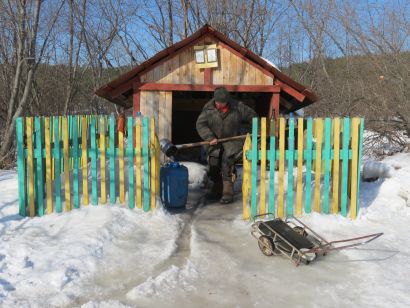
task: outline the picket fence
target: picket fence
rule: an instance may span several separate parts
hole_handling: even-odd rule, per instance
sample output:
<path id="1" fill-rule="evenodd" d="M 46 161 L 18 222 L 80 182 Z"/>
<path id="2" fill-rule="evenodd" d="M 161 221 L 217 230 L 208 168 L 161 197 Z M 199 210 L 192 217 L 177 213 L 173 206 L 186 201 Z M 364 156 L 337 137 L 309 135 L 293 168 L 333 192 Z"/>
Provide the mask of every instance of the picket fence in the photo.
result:
<path id="1" fill-rule="evenodd" d="M 117 121 L 114 116 L 101 116 L 77 115 L 79 116 L 26 117 L 17 119 L 16 128 L 19 205 L 19 215 L 24 216 L 39 216 L 56 212 L 68 211 L 90 203 L 90 189 L 91 191 L 91 205 L 106 204 L 108 197 L 111 204 L 119 203 L 123 205 L 127 204 L 129 208 L 139 207 L 146 211 L 154 210 L 159 189 L 159 158 L 160 152 L 158 139 L 155 134 L 155 125 L 154 118 L 142 117 L 126 118 L 126 129 L 117 130 Z M 124 130 L 129 134 L 124 137 Z M 125 179 L 126 170 L 128 185 Z"/>
<path id="2" fill-rule="evenodd" d="M 273 217 L 283 217 L 301 216 L 304 209 L 305 214 L 313 211 L 328 214 L 340 213 L 346 217 L 350 207 L 350 218 L 356 218 L 358 211 L 358 201 L 364 122 L 363 118 L 324 118 L 308 119 L 298 118 L 280 118 L 278 123 L 271 119 L 268 135 L 266 118 L 262 118 L 260 122 L 260 133 L 258 133 L 259 120 L 254 117 L 252 128 L 252 136 L 248 135 L 245 141 L 243 151 L 243 218 L 248 219 L 267 214 Z M 287 129 L 287 147 L 285 150 L 285 133 Z M 279 136 L 276 138 L 277 123 L 279 127 Z M 275 175 L 278 183 L 275 188 Z M 278 163 L 278 172 L 274 169 Z M 295 146 L 295 137 L 298 138 Z M 287 168 L 287 177 L 284 175 Z M 285 193 L 285 184 L 288 185 Z M 296 196 L 293 195 L 296 187 Z"/>

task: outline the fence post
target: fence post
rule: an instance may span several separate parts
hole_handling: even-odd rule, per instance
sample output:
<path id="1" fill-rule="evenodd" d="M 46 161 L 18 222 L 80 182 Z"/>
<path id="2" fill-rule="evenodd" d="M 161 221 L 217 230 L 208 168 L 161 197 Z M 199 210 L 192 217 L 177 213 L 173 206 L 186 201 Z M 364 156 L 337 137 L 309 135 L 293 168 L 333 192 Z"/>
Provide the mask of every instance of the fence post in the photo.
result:
<path id="1" fill-rule="evenodd" d="M 56 212 L 59 213 L 62 211 L 61 204 L 61 160 L 60 155 L 61 157 L 60 144 L 60 133 L 59 135 L 60 120 L 58 116 L 54 117 L 54 154 L 55 158 L 54 177 L 54 182 L 56 198 L 55 207 Z"/>
<path id="2" fill-rule="evenodd" d="M 150 153 L 150 187 L 151 193 L 150 198 L 151 210 L 154 210 L 156 207 L 156 168 L 156 155 L 155 150 L 156 152 L 155 145 L 155 121 L 153 117 L 151 117 L 150 120 L 150 147 L 149 145 Z"/>
<path id="3" fill-rule="evenodd" d="M 284 216 L 284 179 L 285 157 L 285 127 L 286 123 L 284 118 L 280 118 L 279 121 L 279 180 L 278 203 L 278 217 L 283 218 Z"/>
<path id="4" fill-rule="evenodd" d="M 44 215 L 44 197 L 43 168 L 42 145 L 42 133 L 41 120 L 39 117 L 35 117 L 35 122 L 36 148 L 35 152 L 36 162 L 36 169 L 37 191 L 37 213 L 40 217 Z"/>
<path id="5" fill-rule="evenodd" d="M 82 133 L 82 169 L 83 191 L 82 189 L 83 195 L 83 202 L 84 206 L 89 204 L 88 183 L 88 153 L 87 137 L 88 125 L 87 116 L 82 116 L 82 125 L 81 129 Z"/>
<path id="6" fill-rule="evenodd" d="M 70 159 L 69 150 L 69 138 L 68 121 L 67 117 L 63 117 L 63 143 L 64 165 L 64 175 L 65 179 L 64 183 L 65 189 L 65 210 L 70 212 L 71 208 L 71 199 L 70 182 L 70 178 L 69 157 Z"/>
<path id="7" fill-rule="evenodd" d="M 99 133 L 100 165 L 100 203 L 102 204 L 106 204 L 107 200 L 106 189 L 106 158 L 105 125 L 105 118 L 104 116 L 100 116 L 99 121 Z"/>
<path id="8" fill-rule="evenodd" d="M 311 186 L 312 170 L 312 122 L 313 122 L 312 118 L 308 118 L 307 121 L 307 128 L 306 143 L 307 141 L 306 150 L 306 187 L 305 200 L 306 204 L 305 205 L 305 209 L 306 213 L 310 213 L 311 211 L 311 192 L 312 184 Z"/>
<path id="9" fill-rule="evenodd" d="M 75 116 L 72 119 L 73 123 L 72 128 L 72 133 L 73 157 L 73 202 L 74 208 L 79 208 L 79 185 L 78 172 L 79 168 L 78 145 L 79 147 L 78 140 L 78 118 L 79 117 Z"/>
<path id="10" fill-rule="evenodd" d="M 276 141 L 275 134 L 276 122 L 274 116 L 270 121 L 270 141 L 269 162 L 270 169 L 269 180 L 269 204 L 268 213 L 269 213 L 275 217 L 275 208 L 274 204 L 275 188 L 275 173 L 276 151 Z"/>
<path id="11" fill-rule="evenodd" d="M 143 203 L 144 211 L 147 212 L 150 210 L 150 196 L 149 183 L 150 185 L 149 176 L 149 127 L 148 118 L 144 116 L 143 121 L 143 146 L 142 151 L 143 159 L 144 177 L 143 184 L 144 188 L 143 199 Z"/>
<path id="12" fill-rule="evenodd" d="M 331 154 L 331 119 L 326 117 L 325 122 L 325 132 L 324 155 L 324 188 L 323 195 L 324 193 L 323 202 L 323 211 L 325 214 L 329 214 L 329 186 L 330 176 Z"/>
<path id="13" fill-rule="evenodd" d="M 97 185 L 97 156 L 96 135 L 96 116 L 92 116 L 91 119 L 91 127 L 90 131 L 91 137 L 91 152 L 90 150 L 91 158 L 91 163 L 92 183 L 92 202 L 93 206 L 98 204 Z"/>
<path id="14" fill-rule="evenodd" d="M 334 214 L 338 212 L 339 198 L 339 176 L 340 154 L 340 119 L 336 117 L 333 121 L 334 135 L 334 146 L 333 169 L 333 182 L 332 205 L 332 209 L 331 213 L 333 213 Z"/>
<path id="15" fill-rule="evenodd" d="M 110 171 L 110 201 L 111 205 L 115 204 L 116 200 L 115 183 L 115 130 L 115 120 L 114 115 L 110 115 L 109 134 L 109 149 Z"/>
<path id="16" fill-rule="evenodd" d="M 355 219 L 357 215 L 357 194 L 358 180 L 359 182 L 358 175 L 359 167 L 358 163 L 359 147 L 358 143 L 359 137 L 359 132 L 360 118 L 352 118 L 352 154 L 351 177 L 351 189 L 350 212 L 351 219 Z"/>
<path id="17" fill-rule="evenodd" d="M 315 172 L 315 192 L 314 207 L 314 211 L 319 212 L 320 212 L 321 194 L 320 184 L 321 176 L 322 151 L 323 131 L 323 122 L 321 118 L 317 118 L 316 120 L 315 118 L 315 129 L 316 145 L 316 149 Z"/>
<path id="18" fill-rule="evenodd" d="M 128 117 L 128 143 L 127 152 L 128 160 L 128 193 L 128 207 L 130 208 L 134 208 L 135 206 L 135 202 L 134 181 L 134 162 L 133 135 L 133 117 Z"/>
<path id="19" fill-rule="evenodd" d="M 136 139 L 135 137 L 136 142 L 135 146 L 136 168 L 136 203 L 138 208 L 142 208 L 142 182 L 141 161 L 141 117 L 137 117 L 136 120 L 135 129 Z"/>
<path id="20" fill-rule="evenodd" d="M 26 130 L 27 146 L 28 154 L 27 159 L 28 189 L 29 214 L 31 218 L 35 216 L 34 184 L 33 161 L 33 118 L 29 117 L 26 120 Z"/>
<path id="21" fill-rule="evenodd" d="M 348 118 L 344 118 L 343 129 L 343 148 L 341 156 L 342 160 L 342 174 L 341 197 L 341 211 L 343 216 L 347 216 L 347 193 L 348 173 L 349 151 L 350 129 L 350 119 Z"/>
<path id="22" fill-rule="evenodd" d="M 26 182 L 25 165 L 24 142 L 24 125 L 23 118 L 19 117 L 16 120 L 17 157 L 18 177 L 18 181 L 19 203 L 19 216 L 26 216 L 26 200 L 27 202 L 26 193 Z"/>
<path id="23" fill-rule="evenodd" d="M 294 119 L 292 116 L 290 119 L 289 117 L 288 134 L 288 158 L 287 156 L 288 162 L 288 173 L 287 204 L 287 209 L 286 213 L 287 217 L 292 217 L 293 215 L 293 179 L 294 157 Z"/>
<path id="24" fill-rule="evenodd" d="M 243 219 L 246 220 L 250 218 L 249 197 L 250 190 L 251 172 L 251 163 L 247 158 L 247 154 L 251 149 L 251 139 L 250 134 L 247 134 L 244 144 L 243 149 L 243 180 L 242 184 L 243 204 Z"/>
<path id="25" fill-rule="evenodd" d="M 253 218 L 257 215 L 257 174 L 258 152 L 258 118 L 253 118 L 252 125 L 252 149 L 251 153 L 252 169 L 252 176 L 251 183 L 252 181 L 251 196 L 251 214 Z"/>
<path id="26" fill-rule="evenodd" d="M 261 119 L 261 154 L 260 175 L 260 199 L 259 214 L 266 214 L 266 118 L 264 117 L 262 118 Z"/>
<path id="27" fill-rule="evenodd" d="M 302 181 L 303 157 L 304 156 L 303 149 L 304 145 L 303 144 L 303 136 L 304 138 L 303 131 L 304 125 L 303 118 L 298 118 L 298 142 L 297 151 L 298 155 L 297 166 L 297 182 L 296 201 L 296 205 L 295 216 L 301 216 L 302 212 L 302 188 L 303 190 Z"/>

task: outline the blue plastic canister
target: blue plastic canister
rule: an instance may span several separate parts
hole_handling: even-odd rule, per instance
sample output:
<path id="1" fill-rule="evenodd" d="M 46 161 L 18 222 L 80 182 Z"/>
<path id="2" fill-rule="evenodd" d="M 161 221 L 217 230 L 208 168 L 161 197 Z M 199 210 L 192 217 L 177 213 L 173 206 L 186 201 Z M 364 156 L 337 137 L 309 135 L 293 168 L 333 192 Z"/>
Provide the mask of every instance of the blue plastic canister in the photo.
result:
<path id="1" fill-rule="evenodd" d="M 162 202 L 166 207 L 173 208 L 178 208 L 185 207 L 187 202 L 188 190 L 188 168 L 182 165 L 177 162 L 172 162 L 160 167 L 160 195 Z"/>

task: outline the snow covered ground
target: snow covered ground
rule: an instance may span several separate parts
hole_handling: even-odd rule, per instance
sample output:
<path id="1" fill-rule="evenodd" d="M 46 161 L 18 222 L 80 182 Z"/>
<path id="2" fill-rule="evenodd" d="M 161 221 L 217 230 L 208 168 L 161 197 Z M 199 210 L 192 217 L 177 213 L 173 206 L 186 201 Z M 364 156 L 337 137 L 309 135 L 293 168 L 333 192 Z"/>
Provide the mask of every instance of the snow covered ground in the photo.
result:
<path id="1" fill-rule="evenodd" d="M 256 240 L 249 234 L 250 224 L 241 221 L 242 197 L 236 194 L 236 203 L 229 205 L 205 204 L 201 187 L 204 169 L 194 164 L 190 165 L 190 195 L 186 211 L 168 212 L 162 209 L 150 214 L 117 206 L 88 206 L 68 213 L 48 215 L 31 219 L 18 217 L 17 174 L 13 171 L 0 171 L 0 307 L 70 307 L 74 306 L 91 307 L 272 307 L 410 307 L 410 154 L 397 154 L 383 160 L 392 170 L 392 177 L 361 184 L 360 197 L 360 215 L 356 221 L 334 215 L 305 214 L 302 220 L 329 240 L 339 239 L 383 231 L 382 237 L 364 247 L 332 253 L 306 266 L 295 267 L 284 257 L 265 257 L 259 250 Z"/>

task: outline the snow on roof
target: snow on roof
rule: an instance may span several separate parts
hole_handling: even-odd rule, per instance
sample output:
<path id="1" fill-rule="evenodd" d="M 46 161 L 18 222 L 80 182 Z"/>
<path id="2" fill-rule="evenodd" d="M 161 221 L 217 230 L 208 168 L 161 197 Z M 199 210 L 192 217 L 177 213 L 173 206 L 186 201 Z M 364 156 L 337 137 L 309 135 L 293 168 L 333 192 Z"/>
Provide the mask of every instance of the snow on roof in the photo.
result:
<path id="1" fill-rule="evenodd" d="M 267 59 L 263 57 L 260 57 L 267 62 L 268 62 L 268 64 L 272 65 L 274 68 L 280 71 L 281 71 L 274 63 Z"/>

